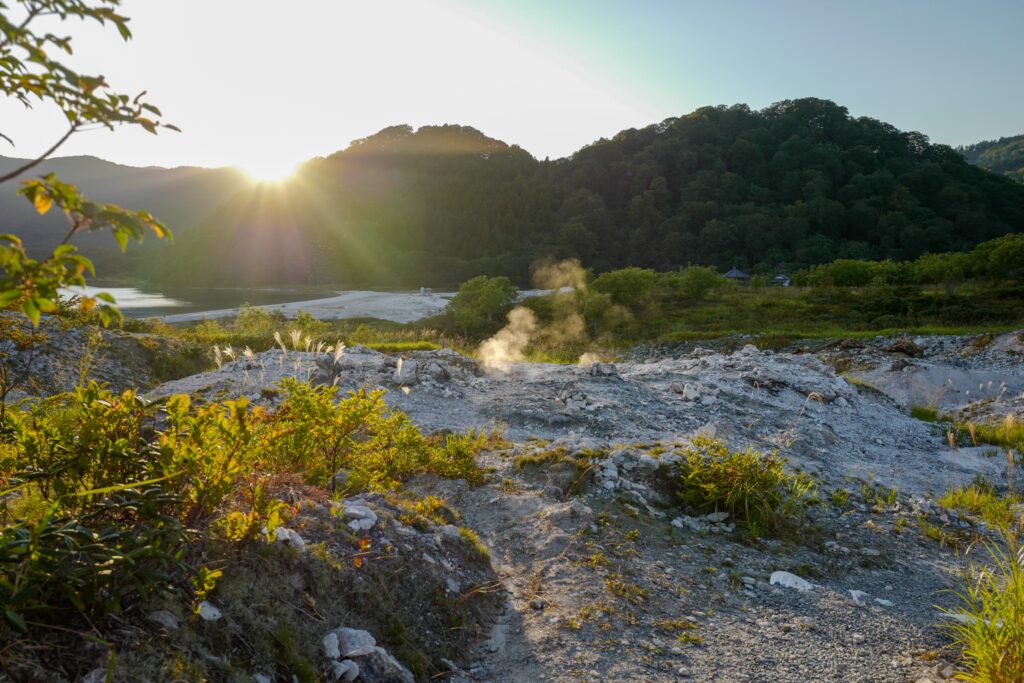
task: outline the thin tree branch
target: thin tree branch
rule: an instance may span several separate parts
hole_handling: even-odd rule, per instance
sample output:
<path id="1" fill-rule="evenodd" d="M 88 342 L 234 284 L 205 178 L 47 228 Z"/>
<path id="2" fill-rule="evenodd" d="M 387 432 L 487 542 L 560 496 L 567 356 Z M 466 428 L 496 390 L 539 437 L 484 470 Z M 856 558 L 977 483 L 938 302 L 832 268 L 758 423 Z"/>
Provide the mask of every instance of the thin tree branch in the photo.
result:
<path id="1" fill-rule="evenodd" d="M 73 124 L 65 134 L 50 148 L 40 156 L 19 168 L 0 177 L 0 184 L 12 179 L 33 168 L 50 156 L 54 152 L 78 130 L 78 124 Z"/>

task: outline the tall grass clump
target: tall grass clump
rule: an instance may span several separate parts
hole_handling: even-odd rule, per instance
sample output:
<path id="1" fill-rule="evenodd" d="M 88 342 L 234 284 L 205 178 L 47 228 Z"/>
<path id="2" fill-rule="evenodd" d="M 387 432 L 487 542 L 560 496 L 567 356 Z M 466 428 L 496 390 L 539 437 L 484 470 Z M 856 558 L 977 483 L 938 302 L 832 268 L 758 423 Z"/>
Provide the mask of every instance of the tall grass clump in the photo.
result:
<path id="1" fill-rule="evenodd" d="M 683 504 L 702 512 L 725 511 L 745 525 L 753 538 L 768 533 L 774 534 L 799 527 L 803 522 L 806 505 L 815 497 L 816 483 L 806 475 L 788 473 L 785 468 L 785 459 L 776 452 L 765 453 L 749 448 L 742 451 L 732 451 L 717 439 L 697 438 L 685 454 L 676 494 Z"/>
<path id="2" fill-rule="evenodd" d="M 941 506 L 954 509 L 968 513 L 980 518 L 993 528 L 1004 529 L 1010 526 L 1014 522 L 1012 509 L 1014 505 L 1024 503 L 1024 498 L 1012 493 L 1002 496 L 997 493 L 992 485 L 985 481 L 978 479 L 969 485 L 949 490 L 939 498 L 938 502 Z"/>
<path id="3" fill-rule="evenodd" d="M 961 670 L 955 675 L 958 680 L 980 683 L 1016 683 L 1024 680 L 1024 537 L 1024 522 L 1004 532 L 1001 545 L 991 541 L 986 544 L 988 559 L 984 566 L 972 566 L 968 571 L 961 589 L 957 594 L 961 603 L 955 608 L 944 612 L 951 619 L 946 627 L 955 647 L 962 652 Z"/>

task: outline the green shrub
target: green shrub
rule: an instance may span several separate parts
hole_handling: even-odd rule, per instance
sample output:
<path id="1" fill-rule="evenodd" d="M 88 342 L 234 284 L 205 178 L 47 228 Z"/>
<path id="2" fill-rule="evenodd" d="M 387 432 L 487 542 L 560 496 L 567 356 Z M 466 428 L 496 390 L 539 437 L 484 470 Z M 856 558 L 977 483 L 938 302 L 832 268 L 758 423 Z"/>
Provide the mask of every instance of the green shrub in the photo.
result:
<path id="1" fill-rule="evenodd" d="M 1024 545 L 1021 538 L 1021 529 L 1005 531 L 1004 548 L 990 541 L 986 545 L 989 556 L 987 566 L 972 566 L 965 577 L 963 586 L 958 593 L 961 605 L 945 612 L 951 621 L 945 626 L 955 645 L 962 653 L 964 665 L 957 675 L 957 679 L 979 683 L 1010 683 L 1024 680 Z"/>
<path id="2" fill-rule="evenodd" d="M 150 405 L 130 391 L 116 396 L 94 383 L 38 403 L 25 410 L 7 410 L 0 433 L 0 597 L 9 626 L 24 632 L 34 623 L 66 623 L 79 614 L 91 621 L 161 589 L 187 590 L 189 567 L 185 564 L 188 542 L 221 538 L 242 542 L 279 523 L 283 504 L 272 497 L 267 484 L 275 475 L 300 476 L 313 484 L 326 486 L 342 468 L 348 471 L 347 490 L 389 490 L 417 474 L 428 473 L 480 482 L 483 476 L 475 461 L 480 449 L 494 445 L 496 436 L 482 432 L 427 437 L 400 412 L 388 409 L 380 392 L 355 392 L 336 402 L 334 388 L 282 381 L 283 401 L 276 411 L 250 406 L 245 399 L 195 406 L 183 394 Z"/>
<path id="3" fill-rule="evenodd" d="M 785 469 L 785 461 L 777 452 L 763 453 L 749 448 L 743 451 L 732 451 L 718 440 L 698 438 L 686 453 L 677 494 L 681 502 L 702 512 L 725 511 L 745 525 L 753 537 L 768 533 L 775 533 L 803 524 L 805 506 L 814 496 L 816 486 L 813 480 L 803 474 L 788 474 Z"/>

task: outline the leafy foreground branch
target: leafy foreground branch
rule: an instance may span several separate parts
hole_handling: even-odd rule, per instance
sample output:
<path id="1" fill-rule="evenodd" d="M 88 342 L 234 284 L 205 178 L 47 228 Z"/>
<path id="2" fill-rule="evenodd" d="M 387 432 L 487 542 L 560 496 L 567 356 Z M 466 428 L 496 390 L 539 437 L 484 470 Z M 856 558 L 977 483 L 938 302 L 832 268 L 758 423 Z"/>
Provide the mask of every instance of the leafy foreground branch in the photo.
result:
<path id="1" fill-rule="evenodd" d="M 335 403 L 334 388 L 315 387 L 292 380 L 282 383 L 282 400 L 275 410 L 251 406 L 243 399 L 195 406 L 184 394 L 172 397 L 161 405 L 148 404 L 132 391 L 115 396 L 94 383 L 21 410 L 8 410 L 0 439 L 0 595 L 4 607 L 3 642 L 74 632 L 100 644 L 114 625 L 137 619 L 139 607 L 157 601 L 191 604 L 195 611 L 220 574 L 206 567 L 263 536 L 273 538 L 275 530 L 294 509 L 281 491 L 307 490 L 310 498 L 329 499 L 328 488 L 337 496 L 369 491 L 390 492 L 412 476 L 427 473 L 479 482 L 483 475 L 474 458 L 493 438 L 483 433 L 426 436 L 402 414 L 385 406 L 382 392 L 355 392 Z M 0 664 L 7 667 L 6 655 L 0 651 Z"/>

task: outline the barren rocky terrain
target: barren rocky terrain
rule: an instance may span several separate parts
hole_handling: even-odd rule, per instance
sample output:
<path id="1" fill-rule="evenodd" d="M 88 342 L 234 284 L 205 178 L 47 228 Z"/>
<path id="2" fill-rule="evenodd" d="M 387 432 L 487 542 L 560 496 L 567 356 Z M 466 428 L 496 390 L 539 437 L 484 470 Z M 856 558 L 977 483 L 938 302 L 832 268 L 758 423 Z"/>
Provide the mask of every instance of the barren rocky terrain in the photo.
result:
<path id="1" fill-rule="evenodd" d="M 270 388 L 283 375 L 336 383 L 343 389 L 388 388 L 386 400 L 428 431 L 502 426 L 510 446 L 484 456 L 492 474 L 482 487 L 433 478 L 414 483 L 415 493 L 442 497 L 487 547 L 505 599 L 488 633 L 480 633 L 472 665 L 452 667 L 454 681 L 552 681 L 939 681 L 953 674 L 941 631 L 942 609 L 956 603 L 951 591 L 970 557 L 970 546 L 938 542 L 924 530 L 941 528 L 944 539 L 984 537 L 984 524 L 938 507 L 933 500 L 945 490 L 981 475 L 999 489 L 1007 486 L 1006 461 L 989 446 L 949 445 L 944 428 L 912 418 L 907 408 L 926 405 L 945 413 L 989 417 L 1024 414 L 1024 335 L 1016 333 L 986 337 L 893 339 L 821 344 L 792 353 L 762 351 L 749 345 L 732 352 L 689 348 L 634 355 L 635 360 L 585 365 L 514 364 L 504 373 L 484 373 L 475 362 L 450 351 L 418 352 L 399 358 L 357 347 L 345 351 L 338 360 L 309 353 L 271 351 L 156 388 L 150 399 L 181 393 L 210 398 L 242 394 L 271 406 L 277 398 Z M 794 469 L 814 475 L 820 501 L 808 508 L 805 530 L 795 537 L 751 539 L 720 513 L 702 517 L 682 508 L 665 488 L 693 437 L 714 436 L 735 448 L 777 449 Z"/>

